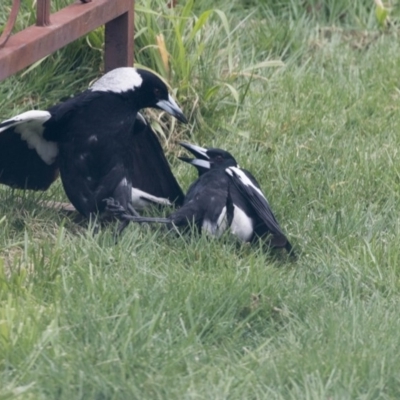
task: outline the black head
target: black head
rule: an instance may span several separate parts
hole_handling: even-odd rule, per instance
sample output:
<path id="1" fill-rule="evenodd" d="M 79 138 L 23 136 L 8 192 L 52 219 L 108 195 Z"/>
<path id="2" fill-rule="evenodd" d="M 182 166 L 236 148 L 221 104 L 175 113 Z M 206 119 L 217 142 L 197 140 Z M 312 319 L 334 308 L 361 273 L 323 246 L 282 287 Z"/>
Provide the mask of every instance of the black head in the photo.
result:
<path id="1" fill-rule="evenodd" d="M 179 144 L 189 151 L 197 158 L 193 159 L 185 157 L 178 157 L 183 161 L 195 166 L 200 176 L 212 168 L 217 168 L 221 167 L 226 168 L 230 166 L 237 166 L 237 163 L 234 157 L 228 152 L 224 150 L 216 148 L 204 148 L 188 143 L 182 142 Z"/>
<path id="2" fill-rule="evenodd" d="M 158 108 L 167 112 L 182 122 L 187 123 L 187 120 L 179 107 L 169 93 L 166 85 L 158 76 L 151 72 L 146 70 L 127 67 L 122 67 L 110 71 L 93 84 L 90 90 L 95 91 L 101 91 L 110 92 L 118 94 L 134 95 L 138 109 L 150 107 Z"/>
<path id="3" fill-rule="evenodd" d="M 209 148 L 206 153 L 209 158 L 210 163 L 212 168 L 220 165 L 227 166 L 237 166 L 237 163 L 234 157 L 228 152 L 224 150 L 216 148 Z"/>

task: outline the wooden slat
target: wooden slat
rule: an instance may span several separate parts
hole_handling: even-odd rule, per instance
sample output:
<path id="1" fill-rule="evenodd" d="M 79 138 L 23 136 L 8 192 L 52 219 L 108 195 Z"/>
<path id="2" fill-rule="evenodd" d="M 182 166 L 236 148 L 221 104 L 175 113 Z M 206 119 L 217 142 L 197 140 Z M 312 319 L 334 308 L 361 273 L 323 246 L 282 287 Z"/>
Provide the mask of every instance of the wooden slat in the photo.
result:
<path id="1" fill-rule="evenodd" d="M 80 3 L 73 4 L 51 15 L 51 25 L 44 27 L 32 26 L 10 37 L 6 46 L 0 50 L 0 80 L 4 79 L 82 36 L 99 26 L 126 14 L 121 20 L 125 26 L 133 16 L 133 0 L 97 0 L 86 4 Z M 126 49 L 125 44 L 131 43 L 133 34 L 131 25 L 119 38 L 116 25 L 111 24 L 111 32 L 113 33 L 109 39 L 108 47 L 125 37 L 124 45 L 119 47 L 119 54 L 115 63 L 110 60 L 108 65 L 123 66 L 132 65 L 133 45 Z"/>
<path id="2" fill-rule="evenodd" d="M 133 36 L 134 38 L 133 27 L 134 9 L 132 5 L 129 11 L 105 24 L 105 44 L 104 63 L 105 71 L 107 72 L 117 67 L 124 66 L 133 66 Z"/>
<path id="3" fill-rule="evenodd" d="M 20 6 L 21 1 L 19 0 L 13 0 L 13 3 L 11 12 L 8 20 L 2 34 L 0 36 L 0 48 L 4 46 L 8 40 L 14 27 L 16 21 Z"/>
<path id="4" fill-rule="evenodd" d="M 50 4 L 51 0 L 37 0 L 37 14 L 36 25 L 41 27 L 50 25 Z"/>

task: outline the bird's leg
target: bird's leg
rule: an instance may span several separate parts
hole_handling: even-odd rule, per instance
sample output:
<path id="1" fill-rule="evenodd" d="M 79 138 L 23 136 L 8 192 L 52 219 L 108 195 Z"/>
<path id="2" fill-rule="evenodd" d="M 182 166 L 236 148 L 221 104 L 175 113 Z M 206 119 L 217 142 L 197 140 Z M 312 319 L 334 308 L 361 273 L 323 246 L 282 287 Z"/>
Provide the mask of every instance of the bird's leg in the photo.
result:
<path id="1" fill-rule="evenodd" d="M 119 202 L 112 198 L 109 198 L 105 200 L 107 204 L 106 210 L 116 215 L 121 222 L 117 230 L 119 236 L 129 223 L 130 221 L 140 223 L 172 223 L 171 219 L 167 218 L 163 218 L 145 217 L 140 216 L 130 203 L 128 206 L 128 212 L 123 206 L 119 204 Z"/>
<path id="2" fill-rule="evenodd" d="M 128 203 L 127 207 L 129 212 L 130 212 L 131 215 L 136 217 L 140 217 L 140 214 L 136 211 L 131 203 Z"/>
<path id="3" fill-rule="evenodd" d="M 154 222 L 171 222 L 167 219 L 149 218 L 143 217 L 136 211 L 131 203 L 128 202 L 127 209 L 121 205 L 118 201 L 113 198 L 105 199 L 106 203 L 106 210 L 110 212 L 115 215 L 121 222 L 117 229 L 117 236 L 119 236 L 131 221 L 139 223 Z"/>
<path id="4" fill-rule="evenodd" d="M 106 203 L 106 210 L 111 213 L 115 215 L 120 221 L 120 223 L 117 229 L 116 237 L 119 237 L 130 222 L 129 218 L 131 215 L 131 213 L 135 213 L 139 216 L 135 209 L 128 203 L 128 210 L 124 207 L 116 200 L 113 198 L 108 198 L 104 200 Z"/>

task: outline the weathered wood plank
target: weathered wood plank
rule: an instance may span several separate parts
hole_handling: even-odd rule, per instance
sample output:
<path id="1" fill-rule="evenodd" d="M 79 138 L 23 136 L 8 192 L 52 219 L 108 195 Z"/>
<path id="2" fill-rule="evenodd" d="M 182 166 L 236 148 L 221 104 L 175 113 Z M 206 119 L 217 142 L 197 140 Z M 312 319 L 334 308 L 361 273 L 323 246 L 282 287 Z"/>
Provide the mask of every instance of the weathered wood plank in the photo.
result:
<path id="1" fill-rule="evenodd" d="M 11 36 L 5 47 L 0 49 L 0 81 L 35 62 L 104 24 L 109 23 L 107 30 L 106 48 L 107 52 L 106 59 L 108 63 L 107 68 L 132 65 L 133 55 L 133 25 L 129 23 L 133 18 L 134 0 L 98 0 L 87 3 L 79 3 L 73 4 L 51 15 L 51 24 L 47 26 L 31 26 Z M 110 46 L 114 46 L 118 49 L 110 52 Z M 118 27 L 117 20 L 124 26 Z M 121 28 L 121 33 L 117 32 Z"/>

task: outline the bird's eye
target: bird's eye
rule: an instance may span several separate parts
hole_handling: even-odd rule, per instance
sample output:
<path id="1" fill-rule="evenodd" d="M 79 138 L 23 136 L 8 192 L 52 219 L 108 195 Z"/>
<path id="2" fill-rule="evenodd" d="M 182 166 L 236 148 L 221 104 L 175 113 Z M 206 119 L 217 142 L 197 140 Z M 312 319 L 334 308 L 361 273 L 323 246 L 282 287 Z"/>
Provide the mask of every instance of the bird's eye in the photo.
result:
<path id="1" fill-rule="evenodd" d="M 159 98 L 161 94 L 161 92 L 159 88 L 155 88 L 154 91 L 154 95 L 157 97 L 155 98 Z"/>
<path id="2" fill-rule="evenodd" d="M 223 160 L 223 157 L 221 155 L 217 155 L 219 156 L 216 156 L 216 161 L 220 161 L 219 162 Z"/>

